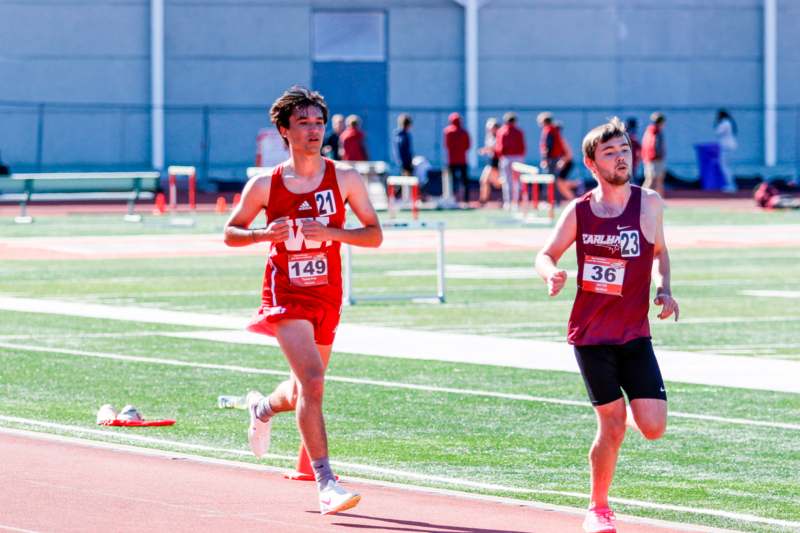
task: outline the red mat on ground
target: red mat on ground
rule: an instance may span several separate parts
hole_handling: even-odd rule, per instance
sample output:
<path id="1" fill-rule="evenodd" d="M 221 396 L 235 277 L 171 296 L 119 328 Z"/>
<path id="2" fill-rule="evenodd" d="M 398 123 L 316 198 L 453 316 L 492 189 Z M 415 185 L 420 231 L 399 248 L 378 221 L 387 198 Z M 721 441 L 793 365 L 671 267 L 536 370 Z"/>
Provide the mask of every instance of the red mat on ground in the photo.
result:
<path id="1" fill-rule="evenodd" d="M 147 420 L 122 420 L 114 419 L 100 422 L 99 425 L 107 426 L 126 427 L 140 427 L 163 426 L 169 426 L 174 425 L 176 421 L 173 419 Z"/>

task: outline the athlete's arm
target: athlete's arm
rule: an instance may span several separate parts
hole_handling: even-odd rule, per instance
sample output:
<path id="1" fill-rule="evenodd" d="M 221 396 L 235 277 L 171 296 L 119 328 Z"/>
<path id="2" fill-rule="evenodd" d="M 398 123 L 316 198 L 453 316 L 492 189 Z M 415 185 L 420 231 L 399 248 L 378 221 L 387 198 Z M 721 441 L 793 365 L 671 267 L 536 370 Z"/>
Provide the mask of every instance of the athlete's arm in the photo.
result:
<path id="1" fill-rule="evenodd" d="M 303 227 L 303 233 L 306 238 L 315 241 L 333 240 L 357 246 L 368 247 L 379 247 L 383 240 L 382 231 L 378 217 L 370 201 L 366 187 L 360 174 L 353 167 L 337 165 L 337 178 L 343 201 L 349 205 L 363 227 L 349 229 L 328 227 L 314 221 L 304 222 Z"/>
<path id="2" fill-rule="evenodd" d="M 661 312 L 657 315 L 659 319 L 666 319 L 674 313 L 676 322 L 679 317 L 679 304 L 672 296 L 670 284 L 670 263 L 668 251 L 665 240 L 663 226 L 663 201 L 655 191 L 647 191 L 643 190 L 645 205 L 645 218 L 648 222 L 648 225 L 654 222 L 655 226 L 654 247 L 654 257 L 652 273 L 652 278 L 656 287 L 656 296 L 653 304 L 662 306 Z M 643 226 L 643 230 L 650 229 Z"/>
<path id="3" fill-rule="evenodd" d="M 282 217 L 271 222 L 267 228 L 249 228 L 251 223 L 266 205 L 269 195 L 270 175 L 262 175 L 251 178 L 245 185 L 240 203 L 234 209 L 224 228 L 224 241 L 227 246 L 239 247 L 253 244 L 264 241 L 283 242 L 289 237 L 289 228 L 287 222 L 287 217 Z"/>
<path id="4" fill-rule="evenodd" d="M 576 201 L 573 200 L 562 213 L 554 230 L 536 257 L 535 266 L 537 272 L 547 285 L 549 296 L 556 296 L 563 288 L 567 279 L 566 271 L 557 267 L 558 260 L 576 239 L 577 231 Z"/>

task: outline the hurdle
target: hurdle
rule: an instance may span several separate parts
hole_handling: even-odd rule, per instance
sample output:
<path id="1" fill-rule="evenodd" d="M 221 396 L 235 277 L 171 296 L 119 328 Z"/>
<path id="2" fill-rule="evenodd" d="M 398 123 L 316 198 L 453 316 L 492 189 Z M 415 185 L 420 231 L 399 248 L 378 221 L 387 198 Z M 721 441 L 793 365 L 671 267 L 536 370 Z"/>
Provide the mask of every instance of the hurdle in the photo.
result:
<path id="1" fill-rule="evenodd" d="M 196 211 L 196 168 L 193 166 L 180 166 L 174 165 L 168 167 L 169 199 L 169 208 L 171 212 L 177 211 L 177 177 L 188 177 L 188 203 L 190 210 Z"/>
<path id="2" fill-rule="evenodd" d="M 418 303 L 445 303 L 445 246 L 444 242 L 445 222 L 428 222 L 424 221 L 404 222 L 391 221 L 382 225 L 384 230 L 393 231 L 403 231 L 426 230 L 437 232 L 437 266 L 436 270 L 437 276 L 437 286 L 435 295 L 428 294 L 418 295 L 392 295 L 386 294 L 382 295 L 360 296 L 355 296 L 352 284 L 352 249 L 350 245 L 344 244 L 343 298 L 343 302 L 349 305 L 354 305 L 360 301 L 403 300 L 411 300 Z"/>
<path id="3" fill-rule="evenodd" d="M 361 175 L 365 183 L 371 203 L 376 210 L 381 210 L 389 208 L 387 201 L 385 182 L 389 168 L 388 164 L 383 161 L 378 160 L 374 161 L 341 161 L 352 166 Z"/>
<path id="4" fill-rule="evenodd" d="M 522 218 L 525 223 L 553 223 L 555 216 L 555 176 L 552 174 L 540 174 L 537 167 L 519 162 L 512 162 L 512 170 L 519 173 L 521 183 L 525 192 L 526 200 L 523 206 Z M 539 209 L 539 185 L 547 185 L 547 190 L 548 208 L 547 217 L 540 217 L 529 214 L 530 207 L 532 202 L 535 212 Z M 527 193 L 529 185 L 532 190 L 532 195 L 528 197 Z"/>
<path id="5" fill-rule="evenodd" d="M 415 176 L 387 176 L 387 186 L 388 210 L 390 217 L 394 218 L 396 214 L 396 206 L 397 202 L 394 197 L 395 187 L 400 187 L 402 191 L 404 201 L 408 195 L 407 192 L 410 188 L 410 197 L 412 216 L 414 220 L 418 220 L 419 186 L 419 178 Z"/>

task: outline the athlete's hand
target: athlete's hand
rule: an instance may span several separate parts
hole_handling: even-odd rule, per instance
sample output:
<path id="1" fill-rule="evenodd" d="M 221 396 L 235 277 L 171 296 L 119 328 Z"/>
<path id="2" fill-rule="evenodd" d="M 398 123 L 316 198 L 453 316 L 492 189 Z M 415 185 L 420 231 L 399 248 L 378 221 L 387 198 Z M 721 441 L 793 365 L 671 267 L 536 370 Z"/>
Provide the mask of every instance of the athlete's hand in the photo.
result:
<path id="1" fill-rule="evenodd" d="M 302 233 L 306 239 L 317 242 L 323 242 L 331 239 L 329 238 L 328 227 L 314 220 L 304 220 L 302 223 Z"/>
<path id="2" fill-rule="evenodd" d="M 266 229 L 262 233 L 269 242 L 285 242 L 289 237 L 289 228 L 288 221 L 289 217 L 285 216 L 276 219 L 269 223 Z"/>
<path id="3" fill-rule="evenodd" d="M 668 293 L 658 293 L 654 300 L 654 304 L 663 306 L 661 312 L 657 315 L 659 319 L 666 319 L 674 313 L 675 315 L 675 321 L 677 322 L 679 318 L 679 306 L 677 301 Z"/>
<path id="4" fill-rule="evenodd" d="M 549 296 L 556 296 L 561 291 L 565 284 L 567 279 L 567 272 L 564 270 L 557 270 L 549 275 L 546 282 L 547 283 L 548 291 Z"/>

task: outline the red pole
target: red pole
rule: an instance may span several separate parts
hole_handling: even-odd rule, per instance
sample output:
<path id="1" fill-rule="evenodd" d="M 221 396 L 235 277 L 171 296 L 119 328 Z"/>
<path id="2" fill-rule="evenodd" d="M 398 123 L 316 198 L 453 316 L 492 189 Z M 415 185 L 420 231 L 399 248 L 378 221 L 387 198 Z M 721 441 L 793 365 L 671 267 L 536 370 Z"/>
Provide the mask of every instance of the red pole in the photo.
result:
<path id="1" fill-rule="evenodd" d="M 189 188 L 189 205 L 191 210 L 196 210 L 196 173 L 192 172 L 188 178 L 189 184 L 188 182 Z"/>
<path id="2" fill-rule="evenodd" d="M 555 185 L 553 181 L 548 184 L 548 200 L 550 205 L 549 208 L 549 217 L 552 221 L 554 218 L 554 214 L 555 192 Z"/>
<path id="3" fill-rule="evenodd" d="M 412 216 L 414 220 L 418 220 L 418 206 L 417 206 L 419 194 L 419 187 L 416 183 L 415 185 L 413 185 L 411 190 L 412 204 Z"/>
<path id="4" fill-rule="evenodd" d="M 169 186 L 169 203 L 170 211 L 174 211 L 176 209 L 177 201 L 176 178 L 175 174 L 169 174 L 168 180 Z"/>

